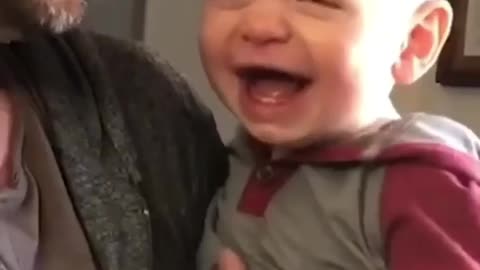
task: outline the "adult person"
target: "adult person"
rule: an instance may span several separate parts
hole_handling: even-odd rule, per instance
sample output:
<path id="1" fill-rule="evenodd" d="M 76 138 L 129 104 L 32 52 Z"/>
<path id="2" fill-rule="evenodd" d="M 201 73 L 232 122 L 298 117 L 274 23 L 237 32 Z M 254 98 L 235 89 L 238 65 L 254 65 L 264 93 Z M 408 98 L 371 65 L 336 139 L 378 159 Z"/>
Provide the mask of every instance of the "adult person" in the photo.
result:
<path id="1" fill-rule="evenodd" d="M 1 0 L 0 6 L 0 269 L 94 270 L 195 269 L 195 255 L 202 230 L 205 212 L 214 191 L 227 175 L 227 159 L 212 117 L 193 97 L 187 84 L 170 66 L 154 59 L 139 47 L 96 34 L 80 30 L 79 26 L 87 4 L 82 0 Z"/>

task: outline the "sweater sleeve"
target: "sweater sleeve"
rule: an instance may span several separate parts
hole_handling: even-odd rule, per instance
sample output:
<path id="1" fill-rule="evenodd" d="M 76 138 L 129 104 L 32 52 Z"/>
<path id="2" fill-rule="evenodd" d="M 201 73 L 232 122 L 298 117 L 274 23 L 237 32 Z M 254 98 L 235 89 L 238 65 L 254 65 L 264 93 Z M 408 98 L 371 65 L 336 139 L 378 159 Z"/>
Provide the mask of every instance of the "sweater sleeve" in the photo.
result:
<path id="1" fill-rule="evenodd" d="M 144 179 L 141 184 L 141 189 L 149 205 L 152 224 L 152 236 L 154 248 L 154 265 L 159 268 L 172 268 L 195 269 L 195 258 L 202 235 L 205 215 L 209 204 L 218 188 L 226 179 L 228 172 L 228 160 L 226 150 L 217 132 L 212 113 L 199 100 L 185 78 L 175 71 L 169 63 L 157 56 L 148 52 L 141 45 L 124 42 L 96 34 L 94 39 L 121 106 L 133 143 L 138 153 L 138 165 Z"/>
<path id="2" fill-rule="evenodd" d="M 382 226 L 386 247 L 387 264 L 390 270 L 423 270 L 427 269 L 444 270 L 480 270 L 480 186 L 479 181 L 455 174 L 439 168 L 422 165 L 409 164 L 392 166 L 387 170 L 386 179 L 382 196 Z"/>

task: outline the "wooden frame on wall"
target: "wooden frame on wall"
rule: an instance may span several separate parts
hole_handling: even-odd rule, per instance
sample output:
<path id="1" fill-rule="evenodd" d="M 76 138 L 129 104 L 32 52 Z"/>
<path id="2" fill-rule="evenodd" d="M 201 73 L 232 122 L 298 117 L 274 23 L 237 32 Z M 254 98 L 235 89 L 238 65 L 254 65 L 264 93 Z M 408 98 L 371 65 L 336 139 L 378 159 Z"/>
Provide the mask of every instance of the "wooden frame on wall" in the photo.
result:
<path id="1" fill-rule="evenodd" d="M 480 87 L 480 0 L 449 0 L 454 10 L 454 20 L 451 34 L 446 43 L 445 47 L 440 56 L 437 68 L 436 81 L 441 84 L 447 86 L 470 87 Z"/>

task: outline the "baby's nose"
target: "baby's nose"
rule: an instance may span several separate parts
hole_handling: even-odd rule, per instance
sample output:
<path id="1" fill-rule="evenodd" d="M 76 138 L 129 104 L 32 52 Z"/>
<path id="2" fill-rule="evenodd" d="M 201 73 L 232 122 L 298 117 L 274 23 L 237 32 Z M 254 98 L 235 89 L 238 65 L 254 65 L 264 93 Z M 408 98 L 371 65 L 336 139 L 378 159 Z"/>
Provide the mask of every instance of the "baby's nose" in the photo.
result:
<path id="1" fill-rule="evenodd" d="M 286 10 L 281 5 L 275 6 L 270 2 L 274 1 L 256 1 L 243 11 L 244 13 L 239 25 L 242 39 L 247 42 L 254 43 L 258 45 L 264 45 L 265 43 L 278 42 L 285 42 L 289 40 L 291 36 L 291 28 L 289 24 Z"/>

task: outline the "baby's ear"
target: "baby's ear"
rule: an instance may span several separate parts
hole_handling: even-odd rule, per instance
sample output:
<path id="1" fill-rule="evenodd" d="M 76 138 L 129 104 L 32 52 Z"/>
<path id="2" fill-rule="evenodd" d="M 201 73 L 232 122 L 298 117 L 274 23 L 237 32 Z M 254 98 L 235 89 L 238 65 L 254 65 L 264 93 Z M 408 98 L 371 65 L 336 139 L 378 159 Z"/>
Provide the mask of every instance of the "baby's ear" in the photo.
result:
<path id="1" fill-rule="evenodd" d="M 413 26 L 406 41 L 402 47 L 400 58 L 393 68 L 393 75 L 397 84 L 410 84 L 414 82 L 424 75 L 436 62 L 443 47 L 450 33 L 453 17 L 452 7 L 447 0 L 427 0 L 417 10 L 413 18 Z"/>

